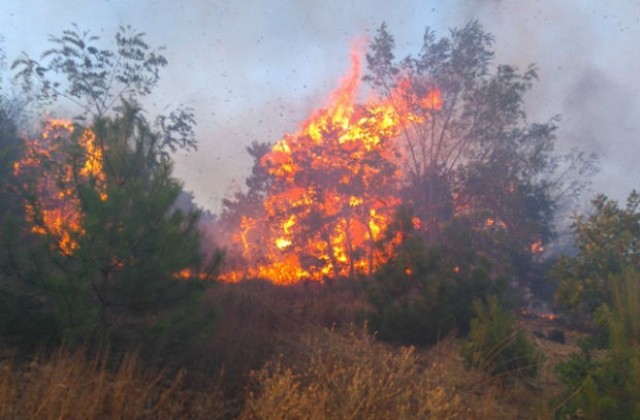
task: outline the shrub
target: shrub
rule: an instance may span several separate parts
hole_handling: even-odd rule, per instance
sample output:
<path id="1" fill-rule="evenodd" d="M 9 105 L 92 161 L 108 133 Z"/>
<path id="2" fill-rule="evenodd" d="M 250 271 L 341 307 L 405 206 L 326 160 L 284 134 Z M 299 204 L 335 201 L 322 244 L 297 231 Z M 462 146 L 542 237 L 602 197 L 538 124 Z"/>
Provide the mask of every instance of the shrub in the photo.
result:
<path id="1" fill-rule="evenodd" d="M 372 330 L 377 332 L 381 339 L 404 344 L 421 345 L 433 344 L 455 330 L 463 334 L 468 333 L 470 320 L 473 316 L 472 302 L 491 293 L 500 293 L 504 288 L 500 282 L 491 278 L 489 261 L 468 247 L 461 249 L 452 249 L 446 246 L 427 246 L 420 236 L 409 235 L 399 248 L 395 257 L 378 270 L 365 285 L 370 302 L 374 309 L 369 314 L 369 320 Z"/>
<path id="2" fill-rule="evenodd" d="M 314 328 L 347 325 L 354 322 L 357 314 L 366 304 L 361 288 L 358 284 L 345 280 L 339 280 L 326 284 L 311 282 L 282 286 L 261 280 L 247 280 L 237 283 L 220 283 L 206 292 L 205 302 L 216 307 L 219 313 L 211 335 L 206 346 L 207 358 L 213 365 L 224 368 L 225 383 L 231 390 L 244 389 L 250 371 L 258 369 L 271 359 L 277 355 L 278 349 L 284 338 L 294 338 Z"/>
<path id="3" fill-rule="evenodd" d="M 59 344 L 62 336 L 61 326 L 50 308 L 46 307 L 37 296 L 31 296 L 24 293 L 15 293 L 9 288 L 4 289 L 0 286 L 0 347 L 4 344 L 19 351 L 24 354 L 30 355 L 39 347 Z M 0 284 L 2 279 L 0 274 Z"/>
<path id="4" fill-rule="evenodd" d="M 481 369 L 494 376 L 534 376 L 537 372 L 541 360 L 531 343 L 523 331 L 518 330 L 515 324 L 515 316 L 500 306 L 495 296 L 490 296 L 485 304 L 479 300 L 474 301 L 473 307 L 477 316 L 471 322 L 471 329 L 468 340 L 462 351 L 469 364 Z"/>
<path id="5" fill-rule="evenodd" d="M 612 308 L 605 304 L 597 311 L 596 318 L 599 324 L 606 328 L 609 338 L 609 349 L 605 357 L 598 360 L 592 360 L 588 351 L 584 351 L 582 355 L 576 356 L 567 362 L 560 364 L 557 368 L 561 378 L 567 387 L 565 401 L 557 408 L 565 417 L 610 418 L 615 419 L 619 418 L 640 419 L 640 276 L 634 267 L 625 267 L 622 274 L 609 276 L 609 286 L 612 293 Z"/>
<path id="6" fill-rule="evenodd" d="M 444 386 L 433 379 L 437 377 L 430 369 L 423 369 L 418 362 L 418 357 L 413 347 L 389 350 L 364 331 L 351 328 L 345 335 L 327 329 L 319 334 L 308 336 L 288 358 L 268 365 L 254 373 L 255 386 L 249 394 L 241 419 L 264 418 L 300 418 L 313 419 L 336 418 L 447 418 L 460 416 L 466 412 L 461 399 L 454 387 Z"/>

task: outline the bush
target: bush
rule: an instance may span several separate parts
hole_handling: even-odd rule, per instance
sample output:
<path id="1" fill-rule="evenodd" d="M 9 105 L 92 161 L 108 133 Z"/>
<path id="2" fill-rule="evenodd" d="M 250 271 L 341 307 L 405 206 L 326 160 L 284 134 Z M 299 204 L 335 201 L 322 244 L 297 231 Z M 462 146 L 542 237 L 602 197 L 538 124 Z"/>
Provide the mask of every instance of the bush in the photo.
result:
<path id="1" fill-rule="evenodd" d="M 523 331 L 518 330 L 515 324 L 515 317 L 500 306 L 495 296 L 490 296 L 485 304 L 478 299 L 473 304 L 476 316 L 471 322 L 471 329 L 468 340 L 462 351 L 469 364 L 481 369 L 494 376 L 532 376 L 536 375 L 541 359 L 536 353 L 533 346 Z"/>
<path id="2" fill-rule="evenodd" d="M 217 308 L 219 315 L 216 319 L 213 333 L 206 343 L 207 360 L 217 367 L 223 367 L 225 376 L 225 384 L 233 391 L 245 389 L 250 371 L 261 367 L 270 359 L 276 356 L 280 345 L 285 337 L 297 337 L 313 328 L 346 325 L 354 322 L 358 311 L 367 305 L 359 285 L 346 280 L 323 284 L 312 282 L 282 286 L 263 280 L 247 280 L 237 283 L 220 283 L 206 292 L 205 302 Z"/>
<path id="3" fill-rule="evenodd" d="M 245 409 L 240 418 L 246 419 L 263 418 L 302 418 L 309 419 L 342 418 L 447 418 L 462 416 L 467 412 L 455 388 L 437 382 L 436 365 L 431 369 L 423 369 L 418 362 L 418 357 L 413 347 L 389 350 L 364 331 L 350 328 L 345 335 L 328 329 L 319 334 L 308 336 L 286 360 L 287 366 L 282 361 L 270 364 L 254 373 L 255 386 L 249 394 Z"/>
<path id="4" fill-rule="evenodd" d="M 505 288 L 502 282 L 491 279 L 489 262 L 469 247 L 454 250 L 445 246 L 435 246 L 427 247 L 423 239 L 416 235 L 409 235 L 399 248 L 396 255 L 375 273 L 371 280 L 365 284 L 369 300 L 374 308 L 368 317 L 372 330 L 377 332 L 381 339 L 404 344 L 421 345 L 433 344 L 455 330 L 463 334 L 468 333 L 470 320 L 473 316 L 472 302 L 491 293 L 500 294 Z"/>
<path id="5" fill-rule="evenodd" d="M 0 288 L 0 347 L 4 343 L 13 348 L 19 349 L 21 353 L 31 354 L 36 348 L 59 343 L 62 336 L 61 326 L 52 311 L 34 296 L 30 296 L 24 293 L 15 293 L 8 289 Z M 0 283 L 4 281 L 0 277 Z"/>
<path id="6" fill-rule="evenodd" d="M 609 349 L 605 357 L 594 361 L 587 350 L 567 362 L 560 364 L 557 368 L 561 378 L 567 387 L 565 401 L 558 410 L 567 417 L 576 417 L 624 419 L 640 419 L 640 276 L 634 267 L 625 267 L 622 275 L 613 275 L 609 277 L 609 286 L 612 293 L 612 308 L 605 304 L 597 312 L 596 317 L 599 324 L 606 328 L 609 338 Z"/>

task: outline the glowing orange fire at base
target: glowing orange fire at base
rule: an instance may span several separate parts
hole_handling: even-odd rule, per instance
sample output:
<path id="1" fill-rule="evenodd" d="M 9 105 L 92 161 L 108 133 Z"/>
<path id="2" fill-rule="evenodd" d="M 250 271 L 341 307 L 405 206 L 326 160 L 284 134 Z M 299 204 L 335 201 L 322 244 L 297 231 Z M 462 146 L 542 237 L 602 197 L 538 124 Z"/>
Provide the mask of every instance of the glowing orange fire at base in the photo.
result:
<path id="1" fill-rule="evenodd" d="M 263 202 L 262 215 L 258 218 L 243 217 L 240 228 L 232 240 L 241 250 L 246 267 L 231 270 L 221 276 L 224 280 L 235 281 L 250 277 L 266 278 L 278 284 L 294 283 L 304 279 L 319 280 L 329 277 L 350 276 L 372 272 L 388 259 L 401 237 L 386 239 L 384 247 L 380 243 L 391 222 L 395 209 L 400 203 L 398 191 L 402 180 L 400 148 L 397 143 L 404 125 L 424 121 L 425 110 L 438 110 L 441 106 L 440 92 L 436 90 L 427 93 L 422 99 L 409 94 L 408 81 L 399 81 L 397 89 L 387 98 L 373 98 L 362 104 L 356 104 L 360 75 L 359 57 L 353 52 L 351 71 L 332 95 L 326 109 L 316 111 L 302 126 L 299 133 L 284 136 L 258 163 L 271 175 L 271 185 Z M 412 222 L 418 229 L 423 227 L 422 220 L 415 218 Z"/>

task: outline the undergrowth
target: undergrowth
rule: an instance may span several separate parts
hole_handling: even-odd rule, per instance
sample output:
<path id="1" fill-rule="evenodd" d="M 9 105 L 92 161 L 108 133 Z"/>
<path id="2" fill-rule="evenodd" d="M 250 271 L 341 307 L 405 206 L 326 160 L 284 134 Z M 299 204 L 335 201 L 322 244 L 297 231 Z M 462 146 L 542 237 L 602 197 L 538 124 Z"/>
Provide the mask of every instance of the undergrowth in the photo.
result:
<path id="1" fill-rule="evenodd" d="M 0 365 L 0 419 L 89 419 L 106 418 L 173 419 L 187 416 L 192 417 L 223 418 L 224 406 L 218 381 L 212 380 L 209 388 L 198 391 L 185 387 L 185 370 L 170 376 L 143 368 L 136 355 L 128 354 L 111 367 L 105 352 L 97 357 L 88 357 L 84 350 L 69 351 L 61 348 L 50 357 L 38 356 L 27 365 L 6 361 Z"/>

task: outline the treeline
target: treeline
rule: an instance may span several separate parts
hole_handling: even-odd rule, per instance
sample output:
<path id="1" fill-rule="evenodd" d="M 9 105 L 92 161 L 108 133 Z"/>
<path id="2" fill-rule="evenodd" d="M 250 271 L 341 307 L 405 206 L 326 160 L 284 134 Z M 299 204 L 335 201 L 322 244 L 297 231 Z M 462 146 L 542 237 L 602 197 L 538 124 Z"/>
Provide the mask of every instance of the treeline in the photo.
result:
<path id="1" fill-rule="evenodd" d="M 465 338 L 460 351 L 469 369 L 482 372 L 498 383 L 535 377 L 544 360 L 516 321 L 514 310 L 524 304 L 523 289 L 552 300 L 571 325 L 591 331 L 579 354 L 557 368 L 567 392 L 551 402 L 553 414 L 599 418 L 640 418 L 640 197 L 633 191 L 625 208 L 603 196 L 596 197 L 590 214 L 573 218 L 574 246 L 565 256 L 545 254 L 544 249 L 556 239 L 557 213 L 582 193 L 595 159 L 578 152 L 559 157 L 554 151 L 559 118 L 533 124 L 526 120 L 525 97 L 537 78 L 535 66 L 523 70 L 493 62 L 493 38 L 475 21 L 440 38 L 427 28 L 419 54 L 399 60 L 394 56 L 394 38 L 383 23 L 368 49 L 366 82 L 380 95 L 394 101 L 399 84 L 416 120 L 402 129 L 401 141 L 408 158 L 393 221 L 376 247 L 385 247 L 392 238 L 401 238 L 388 261 L 371 274 L 329 279 L 323 284 L 278 288 L 250 278 L 244 285 L 220 285 L 214 281 L 225 259 L 223 250 L 211 252 L 199 228 L 200 212 L 189 201 L 180 181 L 172 176 L 172 152 L 196 149 L 194 110 L 179 107 L 166 115 L 149 116 L 141 106 L 157 84 L 167 59 L 132 28 L 122 28 L 106 47 L 99 37 L 74 27 L 51 39 L 51 47 L 35 59 L 25 54 L 13 62 L 14 82 L 22 89 L 20 101 L 0 94 L 0 349 L 18 349 L 28 355 L 37 348 L 82 347 L 92 356 L 139 352 L 150 366 L 188 367 L 210 376 L 225 366 L 226 392 L 246 406 L 230 410 L 251 418 L 275 415 L 282 400 L 303 418 L 314 411 L 338 416 L 364 406 L 373 417 L 377 410 L 425 415 L 460 413 L 467 409 L 450 387 L 441 392 L 423 377 L 411 350 L 384 351 L 367 333 L 395 346 L 426 348 L 453 336 Z M 327 339 L 340 351 L 384 362 L 381 372 L 368 372 L 369 379 L 401 389 L 426 389 L 428 394 L 418 401 L 410 391 L 383 407 L 366 398 L 369 387 L 343 401 L 328 386 L 336 377 L 350 390 L 351 361 L 309 351 L 321 345 L 306 343 L 305 351 L 292 353 L 299 359 L 274 363 L 281 345 L 297 348 L 304 330 L 353 323 L 367 325 L 344 343 L 332 335 Z M 216 225 L 220 236 L 240 225 L 243 216 L 264 212 L 263 197 L 283 186 L 260 162 L 270 145 L 255 143 L 247 150 L 255 162 L 246 190 L 225 201 Z M 37 134 L 23 135 L 26 110 L 54 110 L 62 103 L 78 111 L 72 121 L 39 122 Z M 435 107 L 412 99 L 438 88 L 442 106 Z M 322 234 L 328 218 L 308 217 L 308 228 Z M 458 405 L 445 406 L 443 395 L 450 395 Z M 302 218 L 306 213 L 292 205 L 288 210 Z M 605 357 L 591 357 L 595 349 L 606 349 Z M 246 264 L 229 250 L 232 264 Z M 251 370 L 255 383 L 245 394 Z M 332 217 L 348 217 L 348 207 Z M 320 371 L 325 360 L 334 370 Z M 313 401 L 316 390 L 326 399 Z M 107 407 L 110 397 L 94 406 Z M 111 372 L 108 361 L 99 368 Z M 149 401 L 165 401 L 156 394 Z"/>

